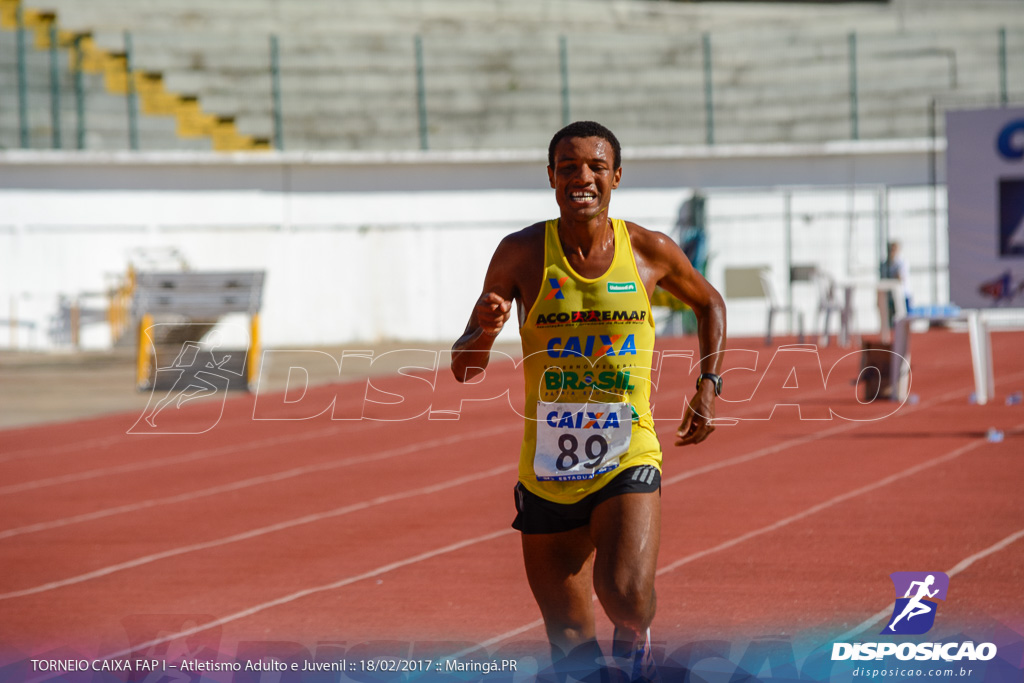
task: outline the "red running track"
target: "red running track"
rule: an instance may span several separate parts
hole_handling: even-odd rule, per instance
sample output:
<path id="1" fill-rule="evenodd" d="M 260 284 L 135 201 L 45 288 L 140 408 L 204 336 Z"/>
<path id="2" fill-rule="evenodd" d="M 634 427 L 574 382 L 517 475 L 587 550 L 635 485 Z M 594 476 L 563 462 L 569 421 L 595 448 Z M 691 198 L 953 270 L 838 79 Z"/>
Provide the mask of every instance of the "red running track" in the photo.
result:
<path id="1" fill-rule="evenodd" d="M 146 645 L 166 654 L 201 643 L 228 653 L 241 641 L 287 641 L 314 651 L 328 642 L 447 641 L 450 649 L 543 640 L 543 630 L 522 569 L 517 534 L 509 528 L 521 422 L 512 407 L 521 401 L 521 378 L 511 362 L 496 361 L 479 387 L 458 387 L 444 370 L 432 389 L 428 373 L 316 388 L 306 393 L 237 395 L 165 409 L 154 428 L 133 428 L 140 416 L 133 414 L 0 432 L 0 643 L 6 651 L 36 654 L 63 647 L 98 656 Z M 967 335 L 934 330 L 913 337 L 913 402 L 862 407 L 851 384 L 860 365 L 849 349 L 824 348 L 794 355 L 747 340 L 731 343 L 752 353 L 727 356 L 726 394 L 718 416 L 741 418 L 698 447 L 675 449 L 672 436 L 693 376 L 683 359 L 670 361 L 654 395 L 665 457 L 656 639 L 669 642 L 815 632 L 831 639 L 868 623 L 892 603 L 891 571 L 950 571 L 950 597 L 941 615 L 949 623 L 998 622 L 1024 633 L 1024 405 L 1004 405 L 1005 396 L 1024 387 L 1022 333 L 993 333 L 997 397 L 989 406 L 973 406 Z M 509 399 L 465 403 L 457 421 L 412 417 L 431 405 L 451 409 L 465 396 L 488 397 L 509 387 Z M 694 351 L 693 339 L 662 340 L 661 350 Z M 1001 443 L 985 438 L 990 427 L 1005 433 Z M 611 625 L 601 617 L 599 635 L 608 638 Z M 817 373 L 817 360 L 829 375 L 827 386 Z M 862 421 L 829 418 L 830 410 Z"/>

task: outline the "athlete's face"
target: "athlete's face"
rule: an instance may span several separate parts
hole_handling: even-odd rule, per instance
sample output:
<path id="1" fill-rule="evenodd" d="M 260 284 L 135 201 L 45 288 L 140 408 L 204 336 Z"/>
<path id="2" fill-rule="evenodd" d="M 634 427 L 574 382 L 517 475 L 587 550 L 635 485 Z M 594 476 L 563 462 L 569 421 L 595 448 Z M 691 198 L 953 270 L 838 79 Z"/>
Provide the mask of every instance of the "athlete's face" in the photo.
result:
<path id="1" fill-rule="evenodd" d="M 560 140 L 554 151 L 554 167 L 548 167 L 550 185 L 556 192 L 556 199 L 563 218 L 586 221 L 607 213 L 612 191 L 617 187 L 621 176 L 621 168 L 614 168 L 614 150 L 607 140 L 597 137 L 571 137 Z"/>

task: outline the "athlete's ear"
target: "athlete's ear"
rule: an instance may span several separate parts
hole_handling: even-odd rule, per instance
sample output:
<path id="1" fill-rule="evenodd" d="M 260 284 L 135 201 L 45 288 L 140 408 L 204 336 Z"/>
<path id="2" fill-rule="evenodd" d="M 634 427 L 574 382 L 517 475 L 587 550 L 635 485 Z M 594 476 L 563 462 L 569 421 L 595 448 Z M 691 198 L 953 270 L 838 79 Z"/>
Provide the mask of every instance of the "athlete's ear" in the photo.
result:
<path id="1" fill-rule="evenodd" d="M 555 182 L 554 169 L 549 165 L 547 169 L 549 180 L 550 187 L 553 189 L 556 187 Z"/>
<path id="2" fill-rule="evenodd" d="M 612 189 L 616 189 L 618 186 L 621 179 L 622 173 L 622 167 L 620 166 L 614 171 L 613 176 L 612 185 Z"/>

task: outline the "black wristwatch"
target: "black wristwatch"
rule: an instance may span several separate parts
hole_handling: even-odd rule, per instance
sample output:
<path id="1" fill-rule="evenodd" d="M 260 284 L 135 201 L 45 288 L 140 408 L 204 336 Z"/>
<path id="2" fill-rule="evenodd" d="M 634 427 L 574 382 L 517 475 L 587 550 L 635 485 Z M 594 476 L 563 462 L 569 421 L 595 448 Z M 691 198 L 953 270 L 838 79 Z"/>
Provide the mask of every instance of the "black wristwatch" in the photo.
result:
<path id="1" fill-rule="evenodd" d="M 723 381 L 721 376 L 713 373 L 702 373 L 698 378 L 696 384 L 696 390 L 700 390 L 702 381 L 706 379 L 711 380 L 713 383 L 715 394 L 716 396 L 720 396 L 722 391 Z"/>

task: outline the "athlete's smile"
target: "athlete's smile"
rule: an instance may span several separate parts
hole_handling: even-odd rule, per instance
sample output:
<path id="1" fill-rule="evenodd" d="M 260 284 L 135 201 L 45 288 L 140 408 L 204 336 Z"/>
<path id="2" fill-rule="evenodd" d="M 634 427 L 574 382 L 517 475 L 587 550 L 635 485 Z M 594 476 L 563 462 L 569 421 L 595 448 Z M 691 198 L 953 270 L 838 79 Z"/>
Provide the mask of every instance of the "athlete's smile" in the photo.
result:
<path id="1" fill-rule="evenodd" d="M 554 154 L 554 166 L 549 168 L 549 177 L 552 188 L 556 189 L 557 200 L 562 209 L 569 212 L 562 217 L 588 221 L 607 211 L 611 191 L 617 186 L 621 171 L 615 167 L 615 155 L 607 141 L 598 137 L 566 138 L 557 145 Z"/>
<path id="2" fill-rule="evenodd" d="M 590 204 L 596 200 L 598 196 L 596 192 L 587 190 L 588 191 L 573 191 L 569 193 L 569 198 L 572 203 L 584 205 Z"/>

